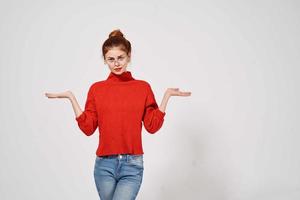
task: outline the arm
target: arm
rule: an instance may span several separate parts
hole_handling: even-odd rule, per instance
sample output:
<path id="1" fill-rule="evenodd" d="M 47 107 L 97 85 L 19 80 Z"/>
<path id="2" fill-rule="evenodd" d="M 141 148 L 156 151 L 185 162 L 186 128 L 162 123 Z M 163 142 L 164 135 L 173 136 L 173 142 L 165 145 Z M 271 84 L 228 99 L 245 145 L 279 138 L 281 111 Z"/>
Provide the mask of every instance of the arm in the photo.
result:
<path id="1" fill-rule="evenodd" d="M 152 134 L 156 132 L 162 127 L 164 120 L 165 112 L 168 101 L 171 96 L 190 96 L 192 92 L 183 92 L 178 90 L 180 89 L 176 88 L 168 88 L 165 93 L 160 106 L 159 108 L 157 104 L 152 90 L 150 85 L 147 86 L 149 86 L 148 90 L 148 94 L 146 102 L 146 105 L 143 118 L 144 126 L 147 131 Z"/>
<path id="2" fill-rule="evenodd" d="M 142 118 L 145 129 L 150 133 L 153 134 L 159 130 L 163 124 L 164 120 L 164 117 L 166 113 L 164 112 L 164 108 L 159 108 L 156 102 L 155 97 L 150 85 L 149 84 L 147 89 L 148 91 L 146 99 L 144 111 L 143 118 Z M 165 106 L 168 99 L 168 98 L 166 95 L 163 102 Z"/>
<path id="3" fill-rule="evenodd" d="M 72 107 L 76 117 L 79 117 L 82 113 L 83 112 L 78 103 L 76 98 L 72 92 L 70 91 L 64 91 L 66 92 L 56 93 L 45 93 L 45 96 L 49 98 L 65 98 L 69 99 L 72 105 Z"/>
<path id="4" fill-rule="evenodd" d="M 152 90 L 150 85 L 150 91 L 148 97 L 147 97 L 145 113 L 143 118 L 144 124 L 145 127 L 148 132 L 153 134 L 154 133 L 158 131 L 162 126 L 164 121 L 165 112 L 168 101 L 169 100 L 171 96 L 190 96 L 192 92 L 185 92 L 179 91 L 179 88 L 168 88 L 165 93 L 161 103 L 159 107 L 158 107 Z"/>
<path id="5" fill-rule="evenodd" d="M 159 108 L 161 112 L 165 112 L 168 101 L 170 97 L 170 96 L 166 91 L 164 95 L 164 96 L 159 107 Z"/>
<path id="6" fill-rule="evenodd" d="M 97 112 L 93 95 L 93 93 L 90 86 L 90 88 L 87 97 L 87 98 L 84 111 L 81 109 L 75 97 L 71 91 L 61 92 L 63 93 L 46 93 L 45 95 L 49 98 L 65 98 L 69 99 L 72 105 L 76 118 L 75 118 L 78 123 L 79 128 L 88 136 L 92 135 L 95 131 L 96 130 L 98 125 L 98 121 Z"/>
<path id="7" fill-rule="evenodd" d="M 72 92 L 69 98 L 70 101 L 72 105 L 73 110 L 75 114 L 76 118 L 80 116 L 83 112 L 78 103 L 76 98 L 73 94 Z"/>
<path id="8" fill-rule="evenodd" d="M 69 99 L 71 102 L 73 109 L 73 110 L 75 114 L 76 118 L 80 116 L 83 112 L 80 107 L 77 101 L 75 95 L 74 97 L 73 93 Z"/>
<path id="9" fill-rule="evenodd" d="M 165 112 L 168 101 L 171 96 L 190 96 L 191 94 L 191 92 L 185 92 L 179 91 L 179 88 L 168 88 L 165 93 L 159 108 L 162 112 Z"/>

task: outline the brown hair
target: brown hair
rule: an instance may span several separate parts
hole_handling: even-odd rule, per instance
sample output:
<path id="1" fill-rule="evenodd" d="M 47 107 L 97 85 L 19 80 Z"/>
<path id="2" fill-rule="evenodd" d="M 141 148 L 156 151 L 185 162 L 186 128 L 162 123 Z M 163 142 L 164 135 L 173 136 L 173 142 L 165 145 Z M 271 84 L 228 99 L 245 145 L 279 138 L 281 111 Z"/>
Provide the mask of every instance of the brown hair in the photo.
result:
<path id="1" fill-rule="evenodd" d="M 104 42 L 102 46 L 102 51 L 103 57 L 105 60 L 105 55 L 110 49 L 114 47 L 118 47 L 122 50 L 126 52 L 128 56 L 131 52 L 131 43 L 125 38 L 123 34 L 120 30 L 121 29 L 115 29 L 109 34 L 109 38 Z"/>

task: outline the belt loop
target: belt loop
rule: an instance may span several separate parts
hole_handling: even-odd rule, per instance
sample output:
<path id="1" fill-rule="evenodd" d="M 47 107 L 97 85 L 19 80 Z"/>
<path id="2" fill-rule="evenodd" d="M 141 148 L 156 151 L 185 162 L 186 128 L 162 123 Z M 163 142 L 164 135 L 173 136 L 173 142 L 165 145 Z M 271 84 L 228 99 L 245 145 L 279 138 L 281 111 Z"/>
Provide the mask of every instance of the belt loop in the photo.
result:
<path id="1" fill-rule="evenodd" d="M 129 154 L 127 154 L 126 157 L 126 162 L 128 162 L 129 158 L 128 160 Z"/>

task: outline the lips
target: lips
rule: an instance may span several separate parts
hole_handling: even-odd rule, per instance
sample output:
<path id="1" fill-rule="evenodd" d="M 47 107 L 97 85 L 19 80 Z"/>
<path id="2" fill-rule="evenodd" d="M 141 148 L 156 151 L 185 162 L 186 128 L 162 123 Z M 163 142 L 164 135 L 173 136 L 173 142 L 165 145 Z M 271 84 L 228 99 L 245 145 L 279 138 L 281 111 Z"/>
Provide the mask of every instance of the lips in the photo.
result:
<path id="1" fill-rule="evenodd" d="M 118 71 L 119 71 L 123 68 L 116 68 L 113 70 Z"/>

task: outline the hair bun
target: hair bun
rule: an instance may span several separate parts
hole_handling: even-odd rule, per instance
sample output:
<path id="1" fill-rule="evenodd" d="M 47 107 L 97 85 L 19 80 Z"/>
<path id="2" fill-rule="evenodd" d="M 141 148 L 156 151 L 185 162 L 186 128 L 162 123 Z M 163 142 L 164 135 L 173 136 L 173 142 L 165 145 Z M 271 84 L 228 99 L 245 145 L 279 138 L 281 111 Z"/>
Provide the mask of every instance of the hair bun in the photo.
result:
<path id="1" fill-rule="evenodd" d="M 109 39 L 111 37 L 119 36 L 117 37 L 124 37 L 123 33 L 119 30 L 121 29 L 115 29 L 117 30 L 113 30 L 109 35 Z"/>

